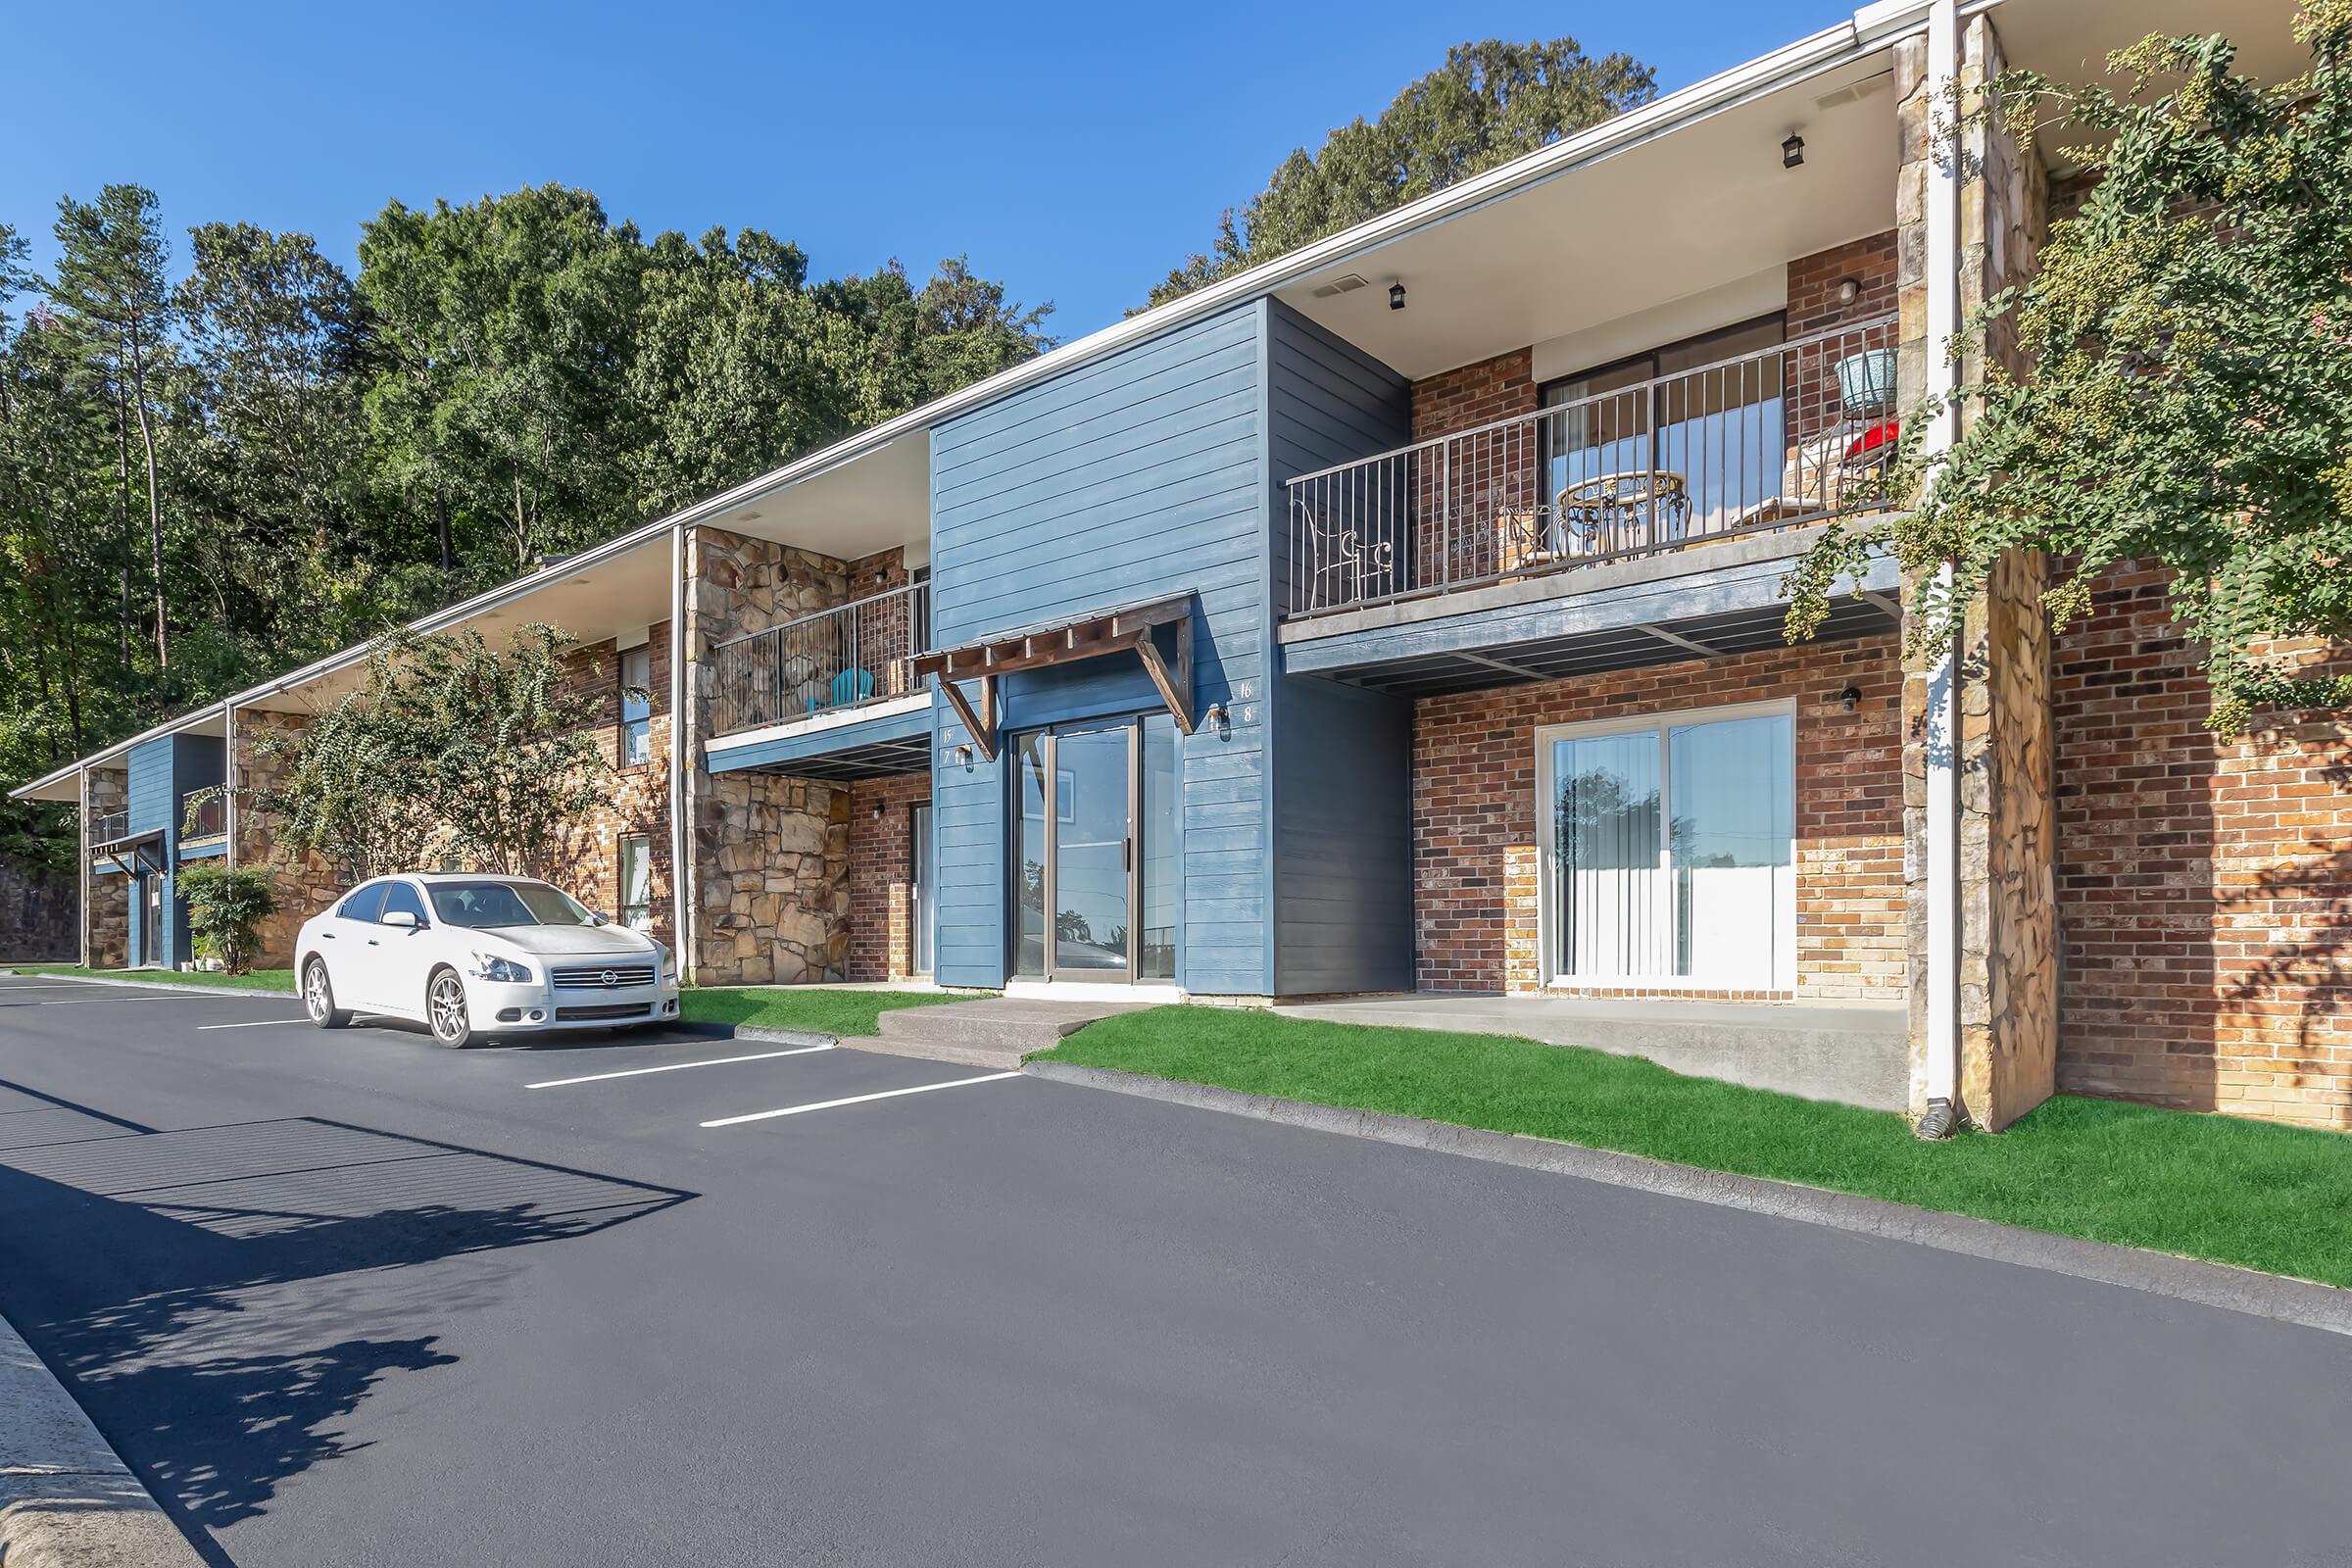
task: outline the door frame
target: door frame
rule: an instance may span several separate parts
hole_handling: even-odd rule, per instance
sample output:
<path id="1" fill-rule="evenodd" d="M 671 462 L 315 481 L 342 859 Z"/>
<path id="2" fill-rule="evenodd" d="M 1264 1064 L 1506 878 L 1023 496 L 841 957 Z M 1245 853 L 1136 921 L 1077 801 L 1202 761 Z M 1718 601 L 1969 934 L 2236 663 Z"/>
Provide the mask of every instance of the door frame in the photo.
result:
<path id="1" fill-rule="evenodd" d="M 909 916 L 908 978 L 932 979 L 937 963 L 935 911 L 937 867 L 935 801 L 924 799 L 906 805 L 906 835 L 908 851 Z M 930 830 L 929 855 L 925 853 L 926 840 L 921 828 L 927 817 Z"/>
<path id="2" fill-rule="evenodd" d="M 1066 983 L 1132 985 L 1146 983 L 1139 976 L 1142 955 L 1143 873 L 1146 857 L 1137 839 L 1144 814 L 1144 727 L 1150 714 L 1141 711 L 1031 727 L 1008 735 L 1004 751 L 1013 776 L 1007 793 L 1007 874 L 1004 891 L 1006 908 L 1006 978 L 1051 983 L 1063 978 L 1056 974 L 1058 820 L 1056 806 L 1058 739 L 1062 734 L 1126 732 L 1126 822 L 1124 855 L 1127 940 L 1125 971 L 1096 970 L 1074 971 Z M 1019 967 L 1021 938 L 1018 853 L 1021 816 L 1020 742 L 1030 735 L 1043 737 L 1042 762 L 1046 779 L 1041 899 L 1044 917 L 1039 974 L 1024 974 Z"/>

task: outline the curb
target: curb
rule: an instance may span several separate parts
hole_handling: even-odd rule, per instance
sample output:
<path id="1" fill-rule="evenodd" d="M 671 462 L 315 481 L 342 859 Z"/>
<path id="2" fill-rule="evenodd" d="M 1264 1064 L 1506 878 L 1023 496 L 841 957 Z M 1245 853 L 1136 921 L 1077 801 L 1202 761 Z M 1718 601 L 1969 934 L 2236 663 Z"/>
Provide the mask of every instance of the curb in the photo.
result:
<path id="1" fill-rule="evenodd" d="M 86 1417 L 68 1391 L 15 1331 L 0 1321 L 0 1559 L 11 1568 L 203 1568 L 204 1558 Z"/>
<path id="2" fill-rule="evenodd" d="M 182 995 L 213 996 L 279 1001 L 300 1004 L 300 994 L 291 990 L 282 991 L 261 988 L 166 981 L 106 978 L 24 971 L 0 966 L 0 979 L 17 978 L 45 983 L 66 983 L 84 986 L 172 993 Z"/>
<path id="3" fill-rule="evenodd" d="M 750 1025 L 739 1025 L 694 1020 L 657 1021 L 652 1027 L 676 1030 L 682 1033 L 712 1040 L 739 1040 L 794 1046 L 839 1046 L 845 1044 L 840 1037 L 826 1033 Z"/>
<path id="4" fill-rule="evenodd" d="M 1112 1070 L 1034 1060 L 1023 1068 L 1029 1076 L 1284 1124 L 1558 1174 L 1897 1241 L 2132 1289 L 2352 1337 L 2352 1291 L 2237 1267 L 2038 1231 L 1885 1200 L 1556 1142 L 1387 1113 L 1323 1105 Z"/>

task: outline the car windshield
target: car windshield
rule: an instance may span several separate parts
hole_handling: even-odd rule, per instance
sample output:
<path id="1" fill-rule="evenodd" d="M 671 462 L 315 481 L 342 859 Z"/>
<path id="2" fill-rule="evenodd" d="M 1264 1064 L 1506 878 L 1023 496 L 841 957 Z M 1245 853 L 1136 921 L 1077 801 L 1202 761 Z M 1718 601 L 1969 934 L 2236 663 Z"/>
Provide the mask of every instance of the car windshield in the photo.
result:
<path id="1" fill-rule="evenodd" d="M 535 925 L 575 926 L 595 924 L 595 918 L 587 909 L 560 890 L 540 882 L 483 881 L 430 884 L 429 893 L 438 919 L 450 925 L 473 928 L 493 928 Z"/>

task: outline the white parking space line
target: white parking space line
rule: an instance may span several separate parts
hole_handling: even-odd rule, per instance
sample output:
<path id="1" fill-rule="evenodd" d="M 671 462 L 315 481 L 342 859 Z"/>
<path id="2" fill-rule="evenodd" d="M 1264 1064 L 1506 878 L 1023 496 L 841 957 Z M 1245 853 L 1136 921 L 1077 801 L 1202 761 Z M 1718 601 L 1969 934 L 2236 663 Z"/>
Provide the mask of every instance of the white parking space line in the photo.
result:
<path id="1" fill-rule="evenodd" d="M 833 1045 L 815 1045 L 766 1053 L 620 1070 L 526 1084 L 523 1088 L 537 1090 L 697 1068 L 765 1060 L 832 1051 L 836 1049 Z"/>
<path id="2" fill-rule="evenodd" d="M 285 1018 L 254 1020 L 197 1026 L 198 1031 L 242 1028 L 304 1023 L 308 1021 L 306 1015 L 298 1014 Z"/>
<path id="3" fill-rule="evenodd" d="M 55 998 L 25 1003 L 24 1005 L 72 1005 L 141 1002 L 236 1001 L 263 1000 L 281 1003 L 293 1000 L 283 995 L 267 995 L 257 996 L 232 992 L 209 991 L 192 991 L 188 993 L 123 995 L 91 995 L 73 999 Z"/>
<path id="4" fill-rule="evenodd" d="M 700 1122 L 702 1129 L 719 1128 L 901 1097 L 1022 1077 L 1018 1071 L 1005 1071 L 974 1077 L 897 1089 Z"/>

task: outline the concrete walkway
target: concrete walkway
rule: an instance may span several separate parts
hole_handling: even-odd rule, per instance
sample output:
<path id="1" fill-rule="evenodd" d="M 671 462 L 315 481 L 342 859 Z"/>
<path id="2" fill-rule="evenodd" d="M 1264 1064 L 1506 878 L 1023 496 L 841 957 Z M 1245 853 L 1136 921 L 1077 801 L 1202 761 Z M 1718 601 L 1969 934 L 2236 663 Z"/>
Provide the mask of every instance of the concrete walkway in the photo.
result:
<path id="1" fill-rule="evenodd" d="M 201 1559 L 180 1531 L 24 1341 L 4 1322 L 0 1322 L 0 1560 L 10 1568 L 200 1568 Z"/>
<path id="2" fill-rule="evenodd" d="M 1877 1109 L 1902 1109 L 1908 1098 L 1905 1011 L 1898 1005 L 1813 1005 L 1505 996 L 1496 994 L 1425 992 L 1412 995 L 1280 1006 L 1277 1013 L 1343 1023 L 1512 1036 L 1644 1057 L 1677 1072 Z"/>
<path id="3" fill-rule="evenodd" d="M 1018 1068 L 1027 1054 L 1052 1048 L 1076 1030 L 1104 1017 L 1138 1008 L 1136 1003 L 1049 1001 L 1023 998 L 989 997 L 971 1002 L 891 1009 L 879 1014 L 879 1036 L 845 1040 L 841 1043 L 858 1049 L 1010 1070 Z"/>

